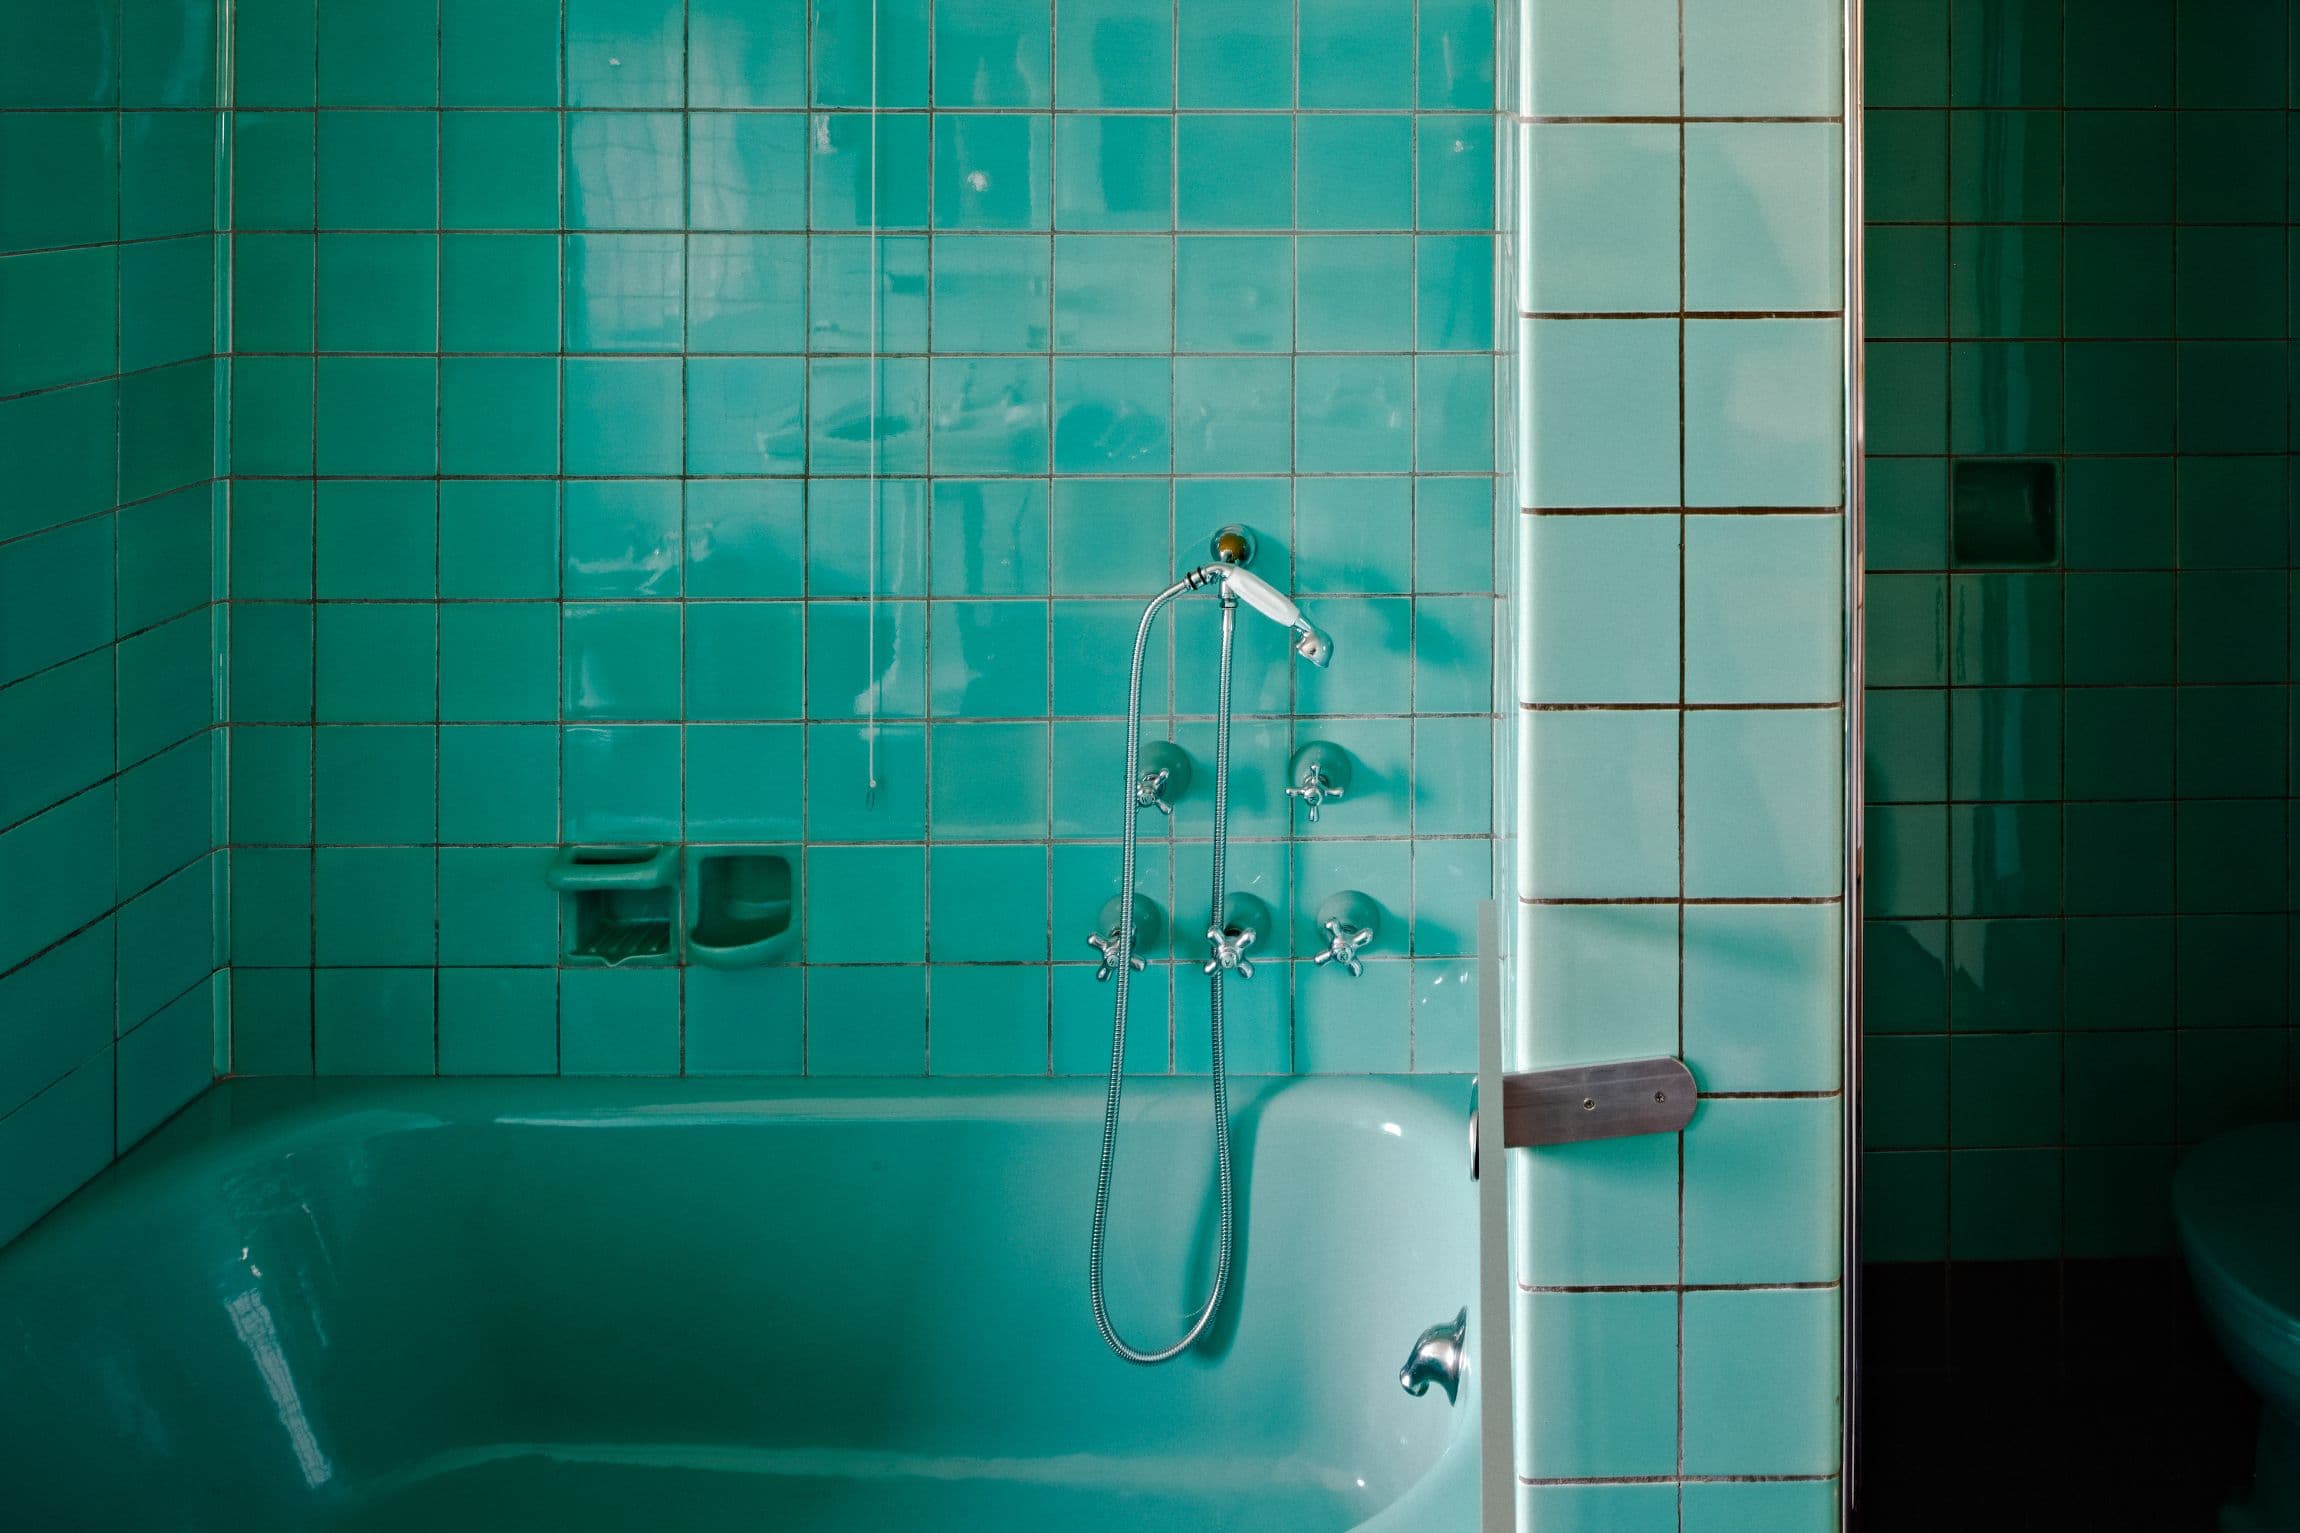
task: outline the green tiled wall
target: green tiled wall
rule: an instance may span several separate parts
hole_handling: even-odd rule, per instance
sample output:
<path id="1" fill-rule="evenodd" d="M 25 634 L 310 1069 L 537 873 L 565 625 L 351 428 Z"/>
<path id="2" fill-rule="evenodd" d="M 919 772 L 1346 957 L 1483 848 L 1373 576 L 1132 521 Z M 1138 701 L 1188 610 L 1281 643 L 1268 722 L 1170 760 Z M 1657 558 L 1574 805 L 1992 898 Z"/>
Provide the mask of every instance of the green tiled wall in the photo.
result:
<path id="1" fill-rule="evenodd" d="M 216 459 L 216 14 L 202 0 L 47 0 L 0 9 L 0 458 L 8 481 L 0 491 L 0 1243 L 10 1238 L 210 1082 L 214 1057 L 221 871 L 211 809 L 221 746 L 215 710 L 212 550 L 221 502 Z"/>
<path id="2" fill-rule="evenodd" d="M 882 0 L 874 117 L 865 0 L 241 0 L 236 54 L 231 606 L 234 1069 L 242 1071 L 1099 1073 L 1109 1008 L 1084 941 L 1115 884 L 1126 656 L 1141 605 L 1231 520 L 1262 535 L 1261 572 L 1297 593 L 1339 645 L 1331 671 L 1298 668 L 1266 623 L 1240 629 L 1233 876 L 1284 916 L 1253 981 L 1233 986 L 1232 1066 L 1245 1071 L 1469 1069 L 1473 908 L 1492 883 L 1493 12 L 1479 0 L 1246 7 L 1186 0 Z M 802 847 L 804 963 L 747 970 L 565 967 L 546 861 L 567 842 L 769 843 Z M 1202 1068 L 1204 895 L 1215 607 L 1194 599 L 1156 655 L 1150 707 L 1201 758 L 1200 788 L 1145 846 L 1146 885 L 1178 935 L 1137 991 L 1143 1067 Z M 1347 887 L 1373 895 L 1386 921 L 1362 980 L 1312 970 L 1305 945 L 1319 901 Z M 1349 798 L 1310 826 L 1279 791 L 1295 743 L 1341 742 L 1360 763 Z M 866 795 L 873 704 L 879 791 Z"/>
<path id="3" fill-rule="evenodd" d="M 1686 1059 L 1706 1097 L 1686 1133 L 1513 1152 L 1513 1258 L 1518 1298 L 1517 1460 L 1524 1525 L 1549 1530 L 1829 1529 L 1837 1526 L 1843 1085 L 1845 529 L 1844 54 L 1840 7 L 1831 0 L 1528 0 L 1518 134 L 1518 802 L 1515 1061 L 1527 1069 L 1665 1053 Z"/>
<path id="4" fill-rule="evenodd" d="M 1869 0 L 1867 113 L 1869 826 L 1866 1255 L 1873 1259 L 2104 1257 L 2169 1252 L 2168 1182 L 2178 1146 L 2291 1104 L 2290 681 L 2288 7 L 2158 0 L 2005 3 Z M 2047 564 L 1997 568 L 1956 557 L 1948 489 L 1957 466 L 2002 456 L 2047 463 L 2058 482 L 2059 538 Z"/>

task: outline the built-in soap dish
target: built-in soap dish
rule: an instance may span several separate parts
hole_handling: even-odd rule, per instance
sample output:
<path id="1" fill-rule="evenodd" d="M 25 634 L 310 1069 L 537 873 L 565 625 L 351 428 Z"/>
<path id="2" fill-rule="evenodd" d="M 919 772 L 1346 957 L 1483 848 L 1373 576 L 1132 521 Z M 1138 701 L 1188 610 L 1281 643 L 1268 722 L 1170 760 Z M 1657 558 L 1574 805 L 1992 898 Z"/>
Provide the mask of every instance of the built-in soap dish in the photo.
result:
<path id="1" fill-rule="evenodd" d="M 688 853 L 687 884 L 693 919 L 686 937 L 689 962 L 720 968 L 737 968 L 798 960 L 800 881 L 795 847 L 692 847 Z"/>
<path id="2" fill-rule="evenodd" d="M 2046 566 L 2055 563 L 2058 552 L 2057 477 L 2052 462 L 2040 460 L 1967 460 L 1954 463 L 1952 477 L 1951 528 L 1954 561 L 1960 566 Z"/>
<path id="3" fill-rule="evenodd" d="M 562 846 L 550 865 L 546 881 L 562 895 L 567 960 L 608 965 L 669 963 L 675 961 L 674 934 L 678 928 L 678 848 L 649 845 Z"/>

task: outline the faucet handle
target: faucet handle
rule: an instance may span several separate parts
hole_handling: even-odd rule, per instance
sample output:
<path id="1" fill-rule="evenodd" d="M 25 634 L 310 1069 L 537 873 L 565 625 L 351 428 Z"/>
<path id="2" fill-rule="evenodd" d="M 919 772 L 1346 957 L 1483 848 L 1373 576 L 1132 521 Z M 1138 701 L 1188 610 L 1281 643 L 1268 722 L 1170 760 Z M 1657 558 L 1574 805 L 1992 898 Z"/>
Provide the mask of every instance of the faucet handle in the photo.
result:
<path id="1" fill-rule="evenodd" d="M 1101 929 L 1088 935 L 1084 941 L 1101 956 L 1095 975 L 1097 982 L 1109 980 L 1122 955 L 1131 972 L 1145 972 L 1148 961 L 1133 950 L 1137 946 L 1157 944 L 1165 923 L 1157 904 L 1138 892 L 1128 901 L 1121 896 L 1111 896 L 1098 913 Z"/>
<path id="2" fill-rule="evenodd" d="M 1319 822 L 1321 806 L 1329 799 L 1341 799 L 1345 793 L 1345 788 L 1330 781 L 1317 764 L 1311 764 L 1305 770 L 1299 783 L 1284 790 L 1287 796 L 1300 799 L 1305 806 L 1307 819 L 1313 823 Z"/>
<path id="3" fill-rule="evenodd" d="M 1254 944 L 1258 933 L 1250 927 L 1227 927 L 1217 924 L 1209 926 L 1206 936 L 1213 947 L 1213 956 L 1204 964 L 1203 972 L 1211 976 L 1224 970 L 1235 971 L 1241 978 L 1250 979 L 1254 973 L 1254 966 L 1245 955 Z"/>
<path id="4" fill-rule="evenodd" d="M 1087 944 L 1101 955 L 1101 961 L 1097 967 L 1095 977 L 1097 981 L 1108 981 L 1119 958 L 1122 946 L 1119 933 L 1114 931 L 1109 933 L 1092 933 L 1085 939 Z M 1145 972 L 1147 965 L 1146 960 L 1138 955 L 1127 955 L 1124 961 L 1134 973 Z"/>
<path id="5" fill-rule="evenodd" d="M 1329 936 L 1328 948 L 1313 957 L 1313 964 L 1319 966 L 1335 962 L 1352 977 L 1362 976 L 1363 967 L 1358 955 L 1374 940 L 1375 933 L 1372 929 L 1352 928 L 1336 918 L 1322 923 Z"/>
<path id="6" fill-rule="evenodd" d="M 1288 797 L 1302 801 L 1310 823 L 1318 822 L 1323 804 L 1344 798 L 1352 779 L 1351 761 L 1346 751 L 1329 741 L 1310 741 L 1301 746 L 1290 760 L 1288 773 L 1294 782 L 1284 790 Z"/>
<path id="7" fill-rule="evenodd" d="M 1138 756 L 1139 775 L 1133 786 L 1133 806 L 1136 810 L 1152 807 L 1170 818 L 1173 813 L 1172 801 L 1187 791 L 1192 777 L 1192 761 L 1180 746 L 1169 740 L 1160 740 L 1143 747 Z"/>

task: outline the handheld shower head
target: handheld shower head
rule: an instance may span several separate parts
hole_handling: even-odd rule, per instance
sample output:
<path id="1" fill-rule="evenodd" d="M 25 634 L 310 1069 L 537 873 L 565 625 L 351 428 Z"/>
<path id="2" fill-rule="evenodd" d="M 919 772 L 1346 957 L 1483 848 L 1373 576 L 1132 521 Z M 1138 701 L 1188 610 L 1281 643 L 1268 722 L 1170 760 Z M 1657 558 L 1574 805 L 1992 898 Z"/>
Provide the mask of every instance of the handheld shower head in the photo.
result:
<path id="1" fill-rule="evenodd" d="M 1225 589 L 1262 614 L 1294 631 L 1294 650 L 1300 657 L 1321 669 L 1328 665 L 1333 654 L 1330 637 L 1307 620 L 1294 602 L 1262 578 L 1239 566 L 1212 564 L 1199 571 L 1202 582 L 1222 581 Z"/>

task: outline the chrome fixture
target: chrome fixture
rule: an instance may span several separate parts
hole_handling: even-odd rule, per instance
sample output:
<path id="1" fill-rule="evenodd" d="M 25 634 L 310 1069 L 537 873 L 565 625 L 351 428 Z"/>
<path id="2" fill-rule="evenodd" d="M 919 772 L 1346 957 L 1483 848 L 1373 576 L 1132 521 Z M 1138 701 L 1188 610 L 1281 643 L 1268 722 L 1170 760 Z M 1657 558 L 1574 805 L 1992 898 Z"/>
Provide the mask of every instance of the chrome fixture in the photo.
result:
<path id="1" fill-rule="evenodd" d="M 1453 1322 L 1429 1327 L 1417 1338 L 1399 1375 L 1400 1386 L 1410 1395 L 1420 1398 L 1434 1382 L 1443 1389 L 1450 1404 L 1457 1401 L 1460 1383 L 1467 1364 L 1466 1338 L 1467 1312 L 1464 1306 Z"/>
<path id="2" fill-rule="evenodd" d="M 1208 928 L 1206 935 L 1214 954 L 1204 965 L 1203 972 L 1213 976 L 1222 971 L 1235 971 L 1241 979 L 1252 979 L 1255 969 L 1247 954 L 1269 929 L 1272 918 L 1269 906 L 1256 896 L 1241 893 L 1231 895 L 1220 919 Z"/>
<path id="3" fill-rule="evenodd" d="M 1345 749 L 1326 741 L 1312 741 L 1303 745 L 1293 754 L 1288 767 L 1289 784 L 1284 791 L 1288 797 L 1300 800 L 1307 812 L 1307 819 L 1314 824 L 1319 820 L 1322 806 L 1329 801 L 1344 798 L 1352 778 L 1351 759 Z"/>
<path id="4" fill-rule="evenodd" d="M 1372 944 L 1379 932 L 1380 910 L 1369 897 L 1357 891 L 1345 891 L 1323 901 L 1316 914 L 1316 920 L 1328 939 L 1326 949 L 1315 955 L 1313 962 L 1317 967 L 1332 964 L 1353 978 L 1362 975 L 1361 953 Z"/>
<path id="5" fill-rule="evenodd" d="M 1135 779 L 1134 802 L 1137 808 L 1155 807 L 1161 814 L 1171 817 L 1173 802 L 1187 792 L 1193 773 L 1191 758 L 1179 745 L 1171 741 L 1159 741 L 1146 746 L 1141 752 L 1140 775 Z"/>
<path id="6" fill-rule="evenodd" d="M 1136 892 L 1130 902 L 1114 894 L 1101 908 L 1099 915 L 1100 929 L 1086 938 L 1087 945 L 1097 951 L 1101 958 L 1095 977 L 1098 982 L 1108 980 L 1120 959 L 1118 953 L 1126 920 L 1130 914 L 1137 941 L 1154 947 L 1162 934 L 1164 923 L 1161 910 L 1147 895 Z M 1147 966 L 1146 958 L 1131 953 L 1122 961 L 1134 972 L 1143 972 Z"/>
<path id="7" fill-rule="evenodd" d="M 1150 600 L 1137 627 L 1129 677 L 1120 890 L 1133 891 L 1137 876 L 1137 818 L 1147 758 L 1142 742 L 1142 684 L 1151 631 L 1158 611 L 1185 593 L 1212 587 L 1220 599 L 1221 617 L 1210 850 L 1212 927 L 1227 929 L 1231 910 L 1226 881 L 1229 755 L 1236 610 L 1240 600 L 1293 631 L 1295 653 L 1321 667 L 1331 661 L 1332 641 L 1303 617 L 1294 603 L 1242 566 L 1255 552 L 1251 533 L 1232 526 L 1215 535 L 1216 562 L 1192 570 Z M 1237 943 L 1232 967 L 1210 963 L 1209 1021 L 1218 1214 L 1217 1252 L 1209 1295 L 1176 1342 L 1156 1350 L 1135 1349 L 1118 1334 L 1106 1310 L 1102 1262 L 1124 1074 L 1130 984 L 1136 948 L 1144 939 L 1132 902 L 1097 947 L 1114 982 L 1112 1051 L 1089 1249 L 1089 1294 L 1096 1327 L 1107 1344 L 1119 1357 L 1136 1364 L 1155 1364 L 1177 1357 L 1194 1345 L 1211 1325 L 1226 1296 L 1234 1251 L 1235 1219 L 1224 1044 L 1224 979 L 1234 969 L 1245 977 L 1247 941 Z"/>
<path id="8" fill-rule="evenodd" d="M 1658 1057 L 1503 1074 L 1503 1147 L 1525 1148 L 1645 1134 L 1677 1133 L 1688 1125 L 1701 1096 L 1696 1081 L 1683 1062 L 1675 1057 Z"/>

